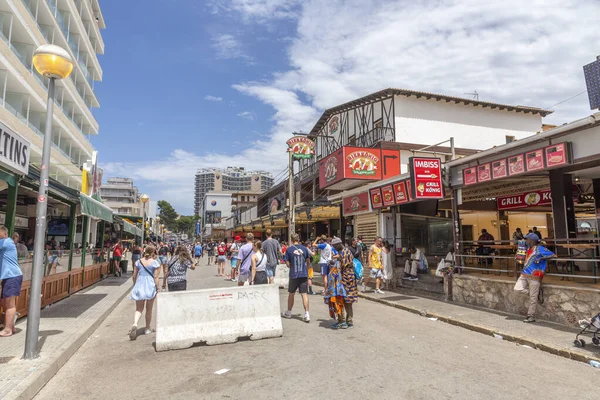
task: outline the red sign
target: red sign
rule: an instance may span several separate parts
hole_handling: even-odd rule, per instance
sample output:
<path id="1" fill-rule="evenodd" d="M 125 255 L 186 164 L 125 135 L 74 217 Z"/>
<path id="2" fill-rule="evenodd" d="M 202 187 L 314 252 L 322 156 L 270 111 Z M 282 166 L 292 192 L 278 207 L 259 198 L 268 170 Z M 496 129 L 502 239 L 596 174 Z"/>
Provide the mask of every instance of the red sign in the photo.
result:
<path id="1" fill-rule="evenodd" d="M 501 159 L 503 160 L 498 160 L 491 163 L 492 173 L 492 178 L 494 179 L 503 178 L 507 176 L 508 176 L 507 164 L 506 159 Z"/>
<path id="2" fill-rule="evenodd" d="M 395 205 L 395 199 L 394 192 L 392 186 L 393 185 L 389 185 L 381 188 L 381 191 L 383 199 L 383 205 L 387 207 Z"/>
<path id="3" fill-rule="evenodd" d="M 467 168 L 463 170 L 463 181 L 464 185 L 472 185 L 477 183 L 477 178 L 476 167 L 471 167 L 473 168 Z"/>
<path id="4" fill-rule="evenodd" d="M 542 170 L 544 169 L 544 160 L 542 148 L 538 150 L 536 150 L 529 152 L 525 153 L 525 161 L 526 168 L 528 172 Z"/>
<path id="5" fill-rule="evenodd" d="M 489 163 L 485 164 L 484 164 L 477 167 L 477 177 L 479 183 L 483 182 L 488 181 L 492 179 L 490 167 Z"/>
<path id="6" fill-rule="evenodd" d="M 412 190 L 412 186 L 411 179 L 407 179 L 409 180 L 406 180 L 407 193 L 409 201 L 412 201 L 414 198 Z"/>
<path id="7" fill-rule="evenodd" d="M 380 149 L 344 147 L 345 177 L 351 179 L 381 179 L 381 172 L 380 167 L 381 153 Z"/>
<path id="8" fill-rule="evenodd" d="M 370 195 L 372 208 L 375 209 L 382 208 L 383 206 L 383 200 L 381 190 L 380 188 L 370 189 Z"/>
<path id="9" fill-rule="evenodd" d="M 403 181 L 396 183 L 393 187 L 395 196 L 395 200 L 396 204 L 400 204 L 407 203 L 409 200 L 407 192 L 406 183 L 405 181 Z"/>
<path id="10" fill-rule="evenodd" d="M 354 196 L 343 198 L 343 212 L 344 216 L 351 215 L 366 211 L 370 211 L 369 202 L 369 194 L 366 192 L 364 192 Z"/>
<path id="11" fill-rule="evenodd" d="M 497 207 L 499 211 L 540 206 L 547 205 L 551 205 L 551 199 L 550 190 L 544 191 L 536 191 L 509 196 L 499 197 L 497 199 Z"/>
<path id="12" fill-rule="evenodd" d="M 555 145 L 546 147 L 544 150 L 545 154 L 547 168 L 565 165 L 569 163 L 569 155 L 570 155 L 568 142 L 567 144 L 566 142 Z"/>
<path id="13" fill-rule="evenodd" d="M 343 177 L 343 148 L 336 151 L 323 159 L 319 163 L 319 184 L 320 188 L 324 188 L 332 185 L 340 181 Z"/>
<path id="14" fill-rule="evenodd" d="M 328 188 L 338 190 L 343 190 L 359 186 L 365 180 L 376 181 L 382 179 L 382 150 L 373 148 L 365 148 L 345 146 L 323 159 L 319 163 L 319 182 L 320 188 Z M 399 152 L 397 151 L 393 154 L 387 154 L 385 168 L 389 168 L 392 173 L 399 170 Z"/>
<path id="15" fill-rule="evenodd" d="M 400 154 L 400 150 L 382 149 L 381 151 L 382 179 L 385 179 L 401 175 Z"/>
<path id="16" fill-rule="evenodd" d="M 441 199 L 444 197 L 443 192 L 441 166 L 441 160 L 438 158 L 410 157 L 409 162 L 411 173 L 411 180 L 414 185 L 413 192 L 415 200 L 422 199 Z"/>
<path id="17" fill-rule="evenodd" d="M 509 176 L 512 176 L 520 174 L 524 172 L 525 171 L 524 162 L 524 158 L 523 154 L 519 154 L 519 155 L 509 157 L 508 160 L 508 170 Z"/>

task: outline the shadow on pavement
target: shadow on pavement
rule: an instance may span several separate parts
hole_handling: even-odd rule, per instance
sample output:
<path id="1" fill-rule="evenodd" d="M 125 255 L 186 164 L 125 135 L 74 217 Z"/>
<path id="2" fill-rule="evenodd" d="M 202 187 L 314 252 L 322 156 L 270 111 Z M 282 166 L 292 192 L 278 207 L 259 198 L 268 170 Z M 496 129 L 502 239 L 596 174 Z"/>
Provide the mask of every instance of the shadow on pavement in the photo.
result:
<path id="1" fill-rule="evenodd" d="M 77 318 L 80 316 L 90 308 L 99 302 L 107 296 L 107 294 L 78 293 L 67 299 L 57 304 L 46 307 L 42 312 L 42 318 Z"/>
<path id="2" fill-rule="evenodd" d="M 382 298 L 383 300 L 392 301 L 397 301 L 408 300 L 417 299 L 417 297 L 407 296 L 401 295 L 397 295 L 399 296 L 383 297 Z"/>
<path id="3" fill-rule="evenodd" d="M 47 337 L 61 334 L 64 331 L 60 330 L 43 330 L 39 332 L 38 351 L 41 352 L 47 338 Z"/>

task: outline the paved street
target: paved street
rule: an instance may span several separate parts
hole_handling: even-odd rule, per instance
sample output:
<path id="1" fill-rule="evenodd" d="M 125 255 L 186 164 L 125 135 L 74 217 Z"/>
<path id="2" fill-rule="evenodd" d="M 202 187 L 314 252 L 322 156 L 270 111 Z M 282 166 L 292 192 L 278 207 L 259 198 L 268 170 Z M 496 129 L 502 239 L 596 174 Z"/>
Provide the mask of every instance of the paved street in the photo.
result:
<path id="1" fill-rule="evenodd" d="M 123 300 L 80 349 L 38 395 L 36 399 L 127 399 L 131 398 L 264 399 L 307 399 L 330 398 L 367 399 L 563 399 L 568 398 L 593 399 L 600 380 L 600 371 L 587 365 L 503 341 L 416 315 L 381 304 L 361 299 L 355 310 L 355 326 L 352 330 L 336 331 L 329 329 L 330 321 L 320 296 L 312 296 L 311 301 L 311 323 L 307 324 L 297 319 L 283 320 L 284 334 L 282 338 L 214 346 L 200 346 L 184 350 L 156 353 L 152 345 L 154 334 L 130 342 L 126 335 L 133 318 L 133 301 Z M 233 285 L 215 276 L 216 266 L 203 266 L 189 273 L 191 289 Z M 297 317 L 301 315 L 301 304 L 298 296 L 294 312 Z M 231 369 L 227 374 L 216 376 L 214 372 L 224 368 Z M 282 289 L 281 296 L 283 310 L 286 294 Z"/>

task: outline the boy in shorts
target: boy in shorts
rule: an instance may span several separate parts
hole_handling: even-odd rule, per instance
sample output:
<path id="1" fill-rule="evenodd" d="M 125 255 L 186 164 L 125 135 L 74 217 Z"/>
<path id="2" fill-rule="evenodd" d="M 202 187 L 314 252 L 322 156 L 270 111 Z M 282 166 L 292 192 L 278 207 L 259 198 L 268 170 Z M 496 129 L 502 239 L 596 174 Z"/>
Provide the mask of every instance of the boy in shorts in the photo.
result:
<path id="1" fill-rule="evenodd" d="M 288 308 L 283 314 L 283 318 L 291 319 L 292 315 L 291 311 L 293 307 L 295 292 L 300 291 L 305 312 L 303 320 L 310 323 L 308 292 L 308 270 L 311 260 L 310 254 L 307 248 L 299 243 L 299 235 L 295 233 L 291 235 L 292 243 L 286 250 L 284 258 L 289 270 Z"/>

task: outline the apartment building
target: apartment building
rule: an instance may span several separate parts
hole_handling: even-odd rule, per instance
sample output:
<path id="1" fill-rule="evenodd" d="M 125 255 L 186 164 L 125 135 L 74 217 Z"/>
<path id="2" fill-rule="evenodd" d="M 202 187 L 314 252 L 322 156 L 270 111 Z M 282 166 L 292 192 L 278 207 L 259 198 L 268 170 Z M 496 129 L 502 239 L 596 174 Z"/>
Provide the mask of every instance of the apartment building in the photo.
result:
<path id="1" fill-rule="evenodd" d="M 141 216 L 142 203 L 140 202 L 138 188 L 133 184 L 133 180 L 130 178 L 109 178 L 100 188 L 100 192 L 104 204 L 113 209 L 115 213 L 120 215 Z"/>
<path id="2" fill-rule="evenodd" d="M 98 124 L 91 110 L 100 105 L 94 90 L 95 81 L 102 81 L 102 70 L 97 55 L 105 53 L 101 30 L 106 28 L 98 0 L 0 0 L 0 121 L 26 139 L 31 143 L 31 165 L 40 166 L 43 135 L 45 128 L 48 80 L 37 73 L 32 62 L 33 53 L 38 46 L 45 44 L 55 44 L 65 49 L 74 61 L 73 73 L 67 78 L 56 82 L 54 117 L 52 121 L 53 138 L 50 168 L 50 177 L 76 190 L 81 189 L 81 166 L 92 157 L 93 146 L 90 142 L 90 136 L 98 134 Z"/>

